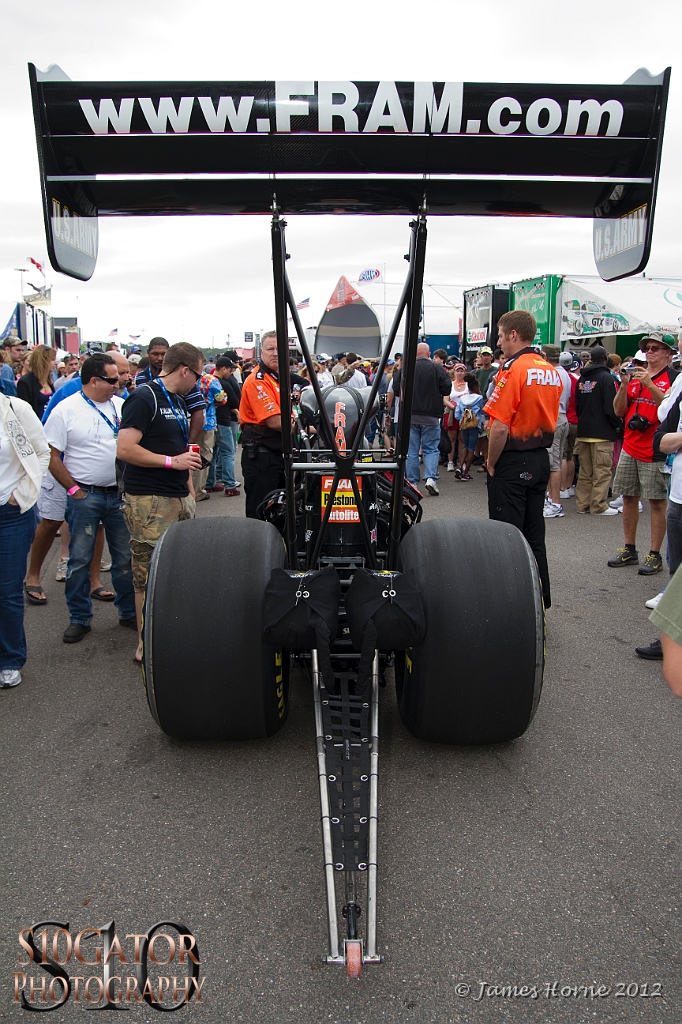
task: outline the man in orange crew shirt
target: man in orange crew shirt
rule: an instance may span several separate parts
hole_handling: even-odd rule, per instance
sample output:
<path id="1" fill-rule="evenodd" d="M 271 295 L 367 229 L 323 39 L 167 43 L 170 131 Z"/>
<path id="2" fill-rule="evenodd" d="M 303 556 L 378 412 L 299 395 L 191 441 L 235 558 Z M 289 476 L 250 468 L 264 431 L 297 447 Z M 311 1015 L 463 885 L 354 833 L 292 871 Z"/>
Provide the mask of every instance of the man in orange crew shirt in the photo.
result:
<path id="1" fill-rule="evenodd" d="M 561 377 L 548 362 L 532 348 L 536 333 L 536 319 L 526 311 L 516 310 L 504 314 L 498 322 L 499 342 L 504 358 L 496 378 L 495 388 L 483 411 L 490 417 L 489 453 L 487 462 L 489 518 L 513 524 L 524 534 L 535 556 L 538 565 L 545 607 L 551 606 L 550 585 L 545 545 L 545 523 L 543 509 L 550 471 L 548 450 L 552 442 L 558 416 L 562 385 Z"/>
<path id="2" fill-rule="evenodd" d="M 282 453 L 281 413 L 278 367 L 277 339 L 274 331 L 263 335 L 259 363 L 243 384 L 240 406 L 243 481 L 246 498 L 246 517 L 257 518 L 257 509 L 268 493 L 285 485 L 284 463 Z"/>

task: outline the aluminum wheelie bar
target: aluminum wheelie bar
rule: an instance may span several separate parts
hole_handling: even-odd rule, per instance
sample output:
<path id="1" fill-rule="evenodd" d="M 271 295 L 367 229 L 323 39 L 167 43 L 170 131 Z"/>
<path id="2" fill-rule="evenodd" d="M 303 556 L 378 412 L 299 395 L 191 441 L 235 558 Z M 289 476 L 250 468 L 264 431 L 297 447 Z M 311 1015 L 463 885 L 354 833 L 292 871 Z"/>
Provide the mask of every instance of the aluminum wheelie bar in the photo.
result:
<path id="1" fill-rule="evenodd" d="M 326 755 L 321 702 L 319 669 L 317 651 L 313 648 L 311 655 L 316 735 L 316 744 L 320 798 L 324 864 L 330 952 L 326 958 L 327 962 L 344 964 L 345 958 L 339 952 L 335 879 L 332 844 L 329 797 L 327 783 Z"/>
<path id="2" fill-rule="evenodd" d="M 372 671 L 370 721 L 370 740 L 371 744 L 370 763 L 369 818 L 367 905 L 366 945 L 363 957 L 363 963 L 381 962 L 383 958 L 376 953 L 377 889 L 378 806 L 378 714 L 379 670 L 379 655 L 377 650 L 374 658 Z"/>

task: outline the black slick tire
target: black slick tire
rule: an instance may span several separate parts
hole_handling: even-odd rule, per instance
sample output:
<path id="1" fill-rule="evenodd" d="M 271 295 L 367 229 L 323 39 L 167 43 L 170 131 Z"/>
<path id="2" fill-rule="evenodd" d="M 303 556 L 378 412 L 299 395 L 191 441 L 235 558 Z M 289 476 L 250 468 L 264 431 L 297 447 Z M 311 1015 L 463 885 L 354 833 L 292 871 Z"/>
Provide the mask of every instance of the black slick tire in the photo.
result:
<path id="1" fill-rule="evenodd" d="M 143 637 L 143 667 L 148 703 L 158 725 L 166 734 L 183 739 L 214 740 L 258 739 L 273 735 L 287 717 L 288 659 L 285 653 L 260 641 L 263 592 L 273 568 L 286 565 L 283 539 L 272 525 L 256 520 L 216 517 L 175 523 L 167 530 L 156 547 L 150 569 L 144 612 Z"/>
<path id="2" fill-rule="evenodd" d="M 400 715 L 408 730 L 420 739 L 451 744 L 489 744 L 512 740 L 524 733 L 532 719 L 540 698 L 544 666 L 544 611 L 536 561 L 523 535 L 512 525 L 488 520 L 432 520 L 413 527 L 400 544 L 401 568 L 415 570 L 426 618 L 426 638 L 423 646 L 396 653 L 396 679 Z"/>

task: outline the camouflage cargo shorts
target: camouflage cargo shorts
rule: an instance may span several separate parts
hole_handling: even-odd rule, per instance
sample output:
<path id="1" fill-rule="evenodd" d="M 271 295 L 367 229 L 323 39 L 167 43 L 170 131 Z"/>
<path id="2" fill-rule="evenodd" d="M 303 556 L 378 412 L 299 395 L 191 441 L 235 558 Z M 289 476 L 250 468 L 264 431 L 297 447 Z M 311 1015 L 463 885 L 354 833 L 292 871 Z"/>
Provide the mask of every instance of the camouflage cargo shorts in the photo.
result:
<path id="1" fill-rule="evenodd" d="M 195 518 L 195 501 L 193 497 L 179 498 L 150 495 L 132 495 L 124 494 L 124 516 L 130 535 L 133 583 L 135 590 L 140 591 L 145 590 L 153 550 L 161 537 L 174 522 Z"/>

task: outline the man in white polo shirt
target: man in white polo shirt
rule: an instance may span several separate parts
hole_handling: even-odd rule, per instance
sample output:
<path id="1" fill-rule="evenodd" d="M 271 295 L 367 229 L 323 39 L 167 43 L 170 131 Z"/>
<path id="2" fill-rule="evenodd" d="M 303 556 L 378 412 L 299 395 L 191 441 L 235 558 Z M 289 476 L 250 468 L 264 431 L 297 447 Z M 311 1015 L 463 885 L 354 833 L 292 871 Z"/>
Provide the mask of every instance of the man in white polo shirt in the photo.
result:
<path id="1" fill-rule="evenodd" d="M 121 624 L 136 629 L 134 594 L 132 582 L 130 540 L 116 481 L 116 448 L 123 400 L 115 395 L 119 380 L 116 363 L 112 355 L 97 353 L 84 362 L 81 371 L 82 390 L 68 397 L 55 408 L 46 423 L 46 436 L 51 449 L 50 472 L 66 490 L 68 496 L 66 516 L 70 531 L 69 561 L 65 591 L 71 621 L 63 636 L 64 643 L 77 643 L 91 630 L 92 604 L 90 593 L 90 565 L 93 557 L 98 524 L 103 523 L 112 561 L 111 576 L 116 595 L 115 602 Z"/>

